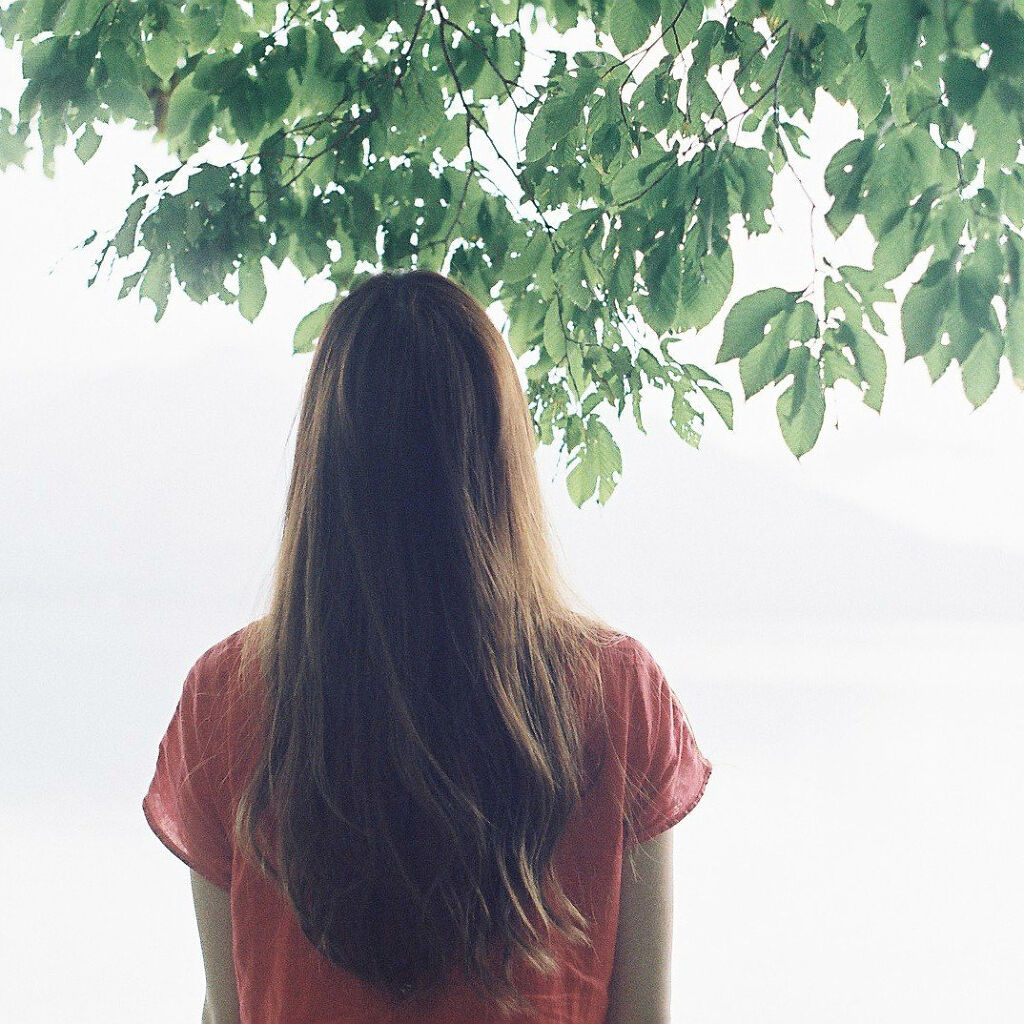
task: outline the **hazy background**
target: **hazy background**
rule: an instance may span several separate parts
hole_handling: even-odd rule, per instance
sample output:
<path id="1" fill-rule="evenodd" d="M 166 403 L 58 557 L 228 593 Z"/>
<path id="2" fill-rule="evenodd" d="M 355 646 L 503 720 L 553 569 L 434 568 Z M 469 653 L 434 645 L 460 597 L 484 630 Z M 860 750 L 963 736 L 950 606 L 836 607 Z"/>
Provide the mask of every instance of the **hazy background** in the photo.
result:
<path id="1" fill-rule="evenodd" d="M 648 645 L 678 691 L 715 774 L 700 806 L 677 830 L 675 1015 L 680 1022 L 1006 1022 L 1024 999 L 1024 887 L 1020 886 L 1024 600 L 1024 398 L 1006 378 L 986 407 L 971 411 L 955 368 L 933 387 L 920 360 L 907 366 L 890 306 L 889 381 L 881 418 L 841 383 L 816 449 L 798 463 L 786 449 L 775 419 L 776 387 L 743 405 L 735 362 L 721 371 L 738 404 L 733 434 L 711 416 L 702 450 L 690 450 L 668 427 L 669 394 L 651 392 L 643 405 L 650 436 L 639 435 L 629 411 L 613 427 L 624 451 L 624 478 L 608 506 L 575 510 L 564 491 L 564 467 L 547 448 L 537 456 L 569 578 L 598 612 Z M 279 527 L 296 412 L 310 357 L 290 354 L 296 319 L 332 294 L 322 282 L 304 284 L 291 266 L 268 272 L 270 299 L 254 326 L 215 300 L 197 307 L 175 289 L 163 322 L 154 325 L 151 302 L 116 301 L 120 275 L 85 288 L 92 264 L 72 248 L 92 230 L 116 231 L 128 200 L 132 162 L 158 173 L 169 164 L 160 147 L 124 127 L 108 129 L 98 154 L 84 169 L 71 151 L 58 154 L 56 180 L 43 179 L 37 156 L 0 178 L 0 686 L 0 878 L 0 1015 L 11 1024 L 172 1024 L 200 1018 L 204 982 L 187 871 L 147 828 L 140 805 L 187 669 L 202 651 L 261 612 Z M 736 249 L 737 296 L 769 283 L 802 288 L 809 278 L 809 206 L 791 174 L 776 188 L 778 232 Z M 852 117 L 824 104 L 808 183 L 852 129 Z M 697 339 L 674 348 L 712 371 L 722 317 Z M 20 85 L 17 59 L 0 50 L 0 105 L 15 106 Z M 837 257 L 855 260 L 863 239 L 854 230 Z M 814 220 L 818 246 L 828 245 L 821 196 Z"/>

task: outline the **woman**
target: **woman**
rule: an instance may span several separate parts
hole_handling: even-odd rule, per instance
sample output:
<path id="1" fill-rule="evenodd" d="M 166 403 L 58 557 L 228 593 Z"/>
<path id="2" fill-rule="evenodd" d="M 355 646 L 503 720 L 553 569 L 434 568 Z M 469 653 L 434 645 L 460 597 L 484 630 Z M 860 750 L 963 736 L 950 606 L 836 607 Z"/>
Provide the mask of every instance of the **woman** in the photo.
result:
<path id="1" fill-rule="evenodd" d="M 207 977 L 205 1020 L 217 1024 L 338 1024 L 342 1022 L 648 1024 L 667 1023 L 671 924 L 671 829 L 700 799 L 711 770 L 663 673 L 644 645 L 574 607 L 552 555 L 534 457 L 536 438 L 511 353 L 483 309 L 464 289 L 438 273 L 420 270 L 370 276 L 335 307 L 318 341 L 305 390 L 269 612 L 208 649 L 191 667 L 142 807 L 153 830 L 191 869 Z"/>

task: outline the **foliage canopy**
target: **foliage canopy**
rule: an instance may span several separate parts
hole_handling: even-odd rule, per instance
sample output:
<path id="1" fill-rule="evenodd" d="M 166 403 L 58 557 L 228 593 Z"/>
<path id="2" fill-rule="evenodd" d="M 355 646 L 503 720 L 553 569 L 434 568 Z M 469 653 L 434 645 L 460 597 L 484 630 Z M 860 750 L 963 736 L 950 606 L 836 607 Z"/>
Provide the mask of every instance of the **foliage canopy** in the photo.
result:
<path id="1" fill-rule="evenodd" d="M 1020 152 L 1024 111 L 1024 24 L 1021 0 L 737 0 L 705 7 L 699 0 L 546 0 L 533 7 L 506 0 L 347 0 L 343 4 L 234 0 L 14 0 L 0 14 L 0 38 L 20 47 L 26 84 L 15 112 L 0 109 L 0 167 L 23 163 L 34 128 L 46 174 L 53 175 L 55 148 L 69 144 L 87 162 L 102 142 L 95 123 L 128 120 L 163 137 L 179 165 L 153 182 L 136 166 L 125 221 L 112 238 L 85 240 L 101 249 L 95 267 L 145 253 L 141 268 L 124 276 L 120 298 L 136 290 L 164 314 L 173 278 L 197 302 L 216 295 L 253 321 L 266 300 L 264 257 L 348 289 L 370 268 L 426 266 L 448 272 L 486 305 L 500 301 L 514 353 L 537 356 L 525 369 L 529 404 L 541 442 L 560 440 L 569 457 L 568 488 L 575 503 L 608 499 L 622 470 L 621 453 L 600 413 L 606 404 L 621 416 L 628 404 L 641 431 L 644 384 L 672 389 L 671 426 L 695 447 L 709 408 L 732 427 L 733 400 L 715 375 L 672 354 L 671 344 L 706 326 L 731 297 L 735 232 L 769 232 L 774 178 L 799 162 L 820 89 L 857 109 L 859 136 L 835 153 L 825 172 L 829 228 L 838 238 L 860 215 L 876 241 L 871 267 L 835 266 L 823 256 L 802 292 L 773 287 L 732 300 L 717 363 L 736 360 L 745 398 L 782 383 L 776 407 L 783 437 L 798 458 L 814 446 L 824 421 L 826 393 L 844 379 L 880 412 L 887 377 L 878 304 L 896 301 L 890 284 L 927 251 L 927 269 L 906 295 L 901 312 L 906 359 L 921 358 L 934 382 L 956 361 L 968 400 L 979 407 L 996 389 L 1002 357 L 1024 389 L 1024 298 L 1020 286 L 1024 192 Z M 536 89 L 523 76 L 539 6 L 559 32 L 589 18 L 602 34 L 603 50 L 553 53 Z M 304 316 L 295 332 L 294 351 L 309 351 L 326 319 L 330 302 Z M 236 146 L 238 158 L 218 164 L 200 152 L 213 136 Z M 518 132 L 506 145 L 495 130 L 511 109 Z M 495 166 L 508 170 L 516 195 L 495 180 Z"/>

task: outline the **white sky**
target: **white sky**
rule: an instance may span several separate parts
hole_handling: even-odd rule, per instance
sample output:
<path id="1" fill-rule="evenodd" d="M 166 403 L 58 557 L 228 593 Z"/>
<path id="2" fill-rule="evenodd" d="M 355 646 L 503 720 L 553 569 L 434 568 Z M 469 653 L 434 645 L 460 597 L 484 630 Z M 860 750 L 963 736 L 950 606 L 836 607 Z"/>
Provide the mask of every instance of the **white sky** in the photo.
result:
<path id="1" fill-rule="evenodd" d="M 934 387 L 920 361 L 906 366 L 896 331 L 885 341 L 890 375 L 881 418 L 841 386 L 815 449 L 798 463 L 785 447 L 775 417 L 776 387 L 743 404 L 735 362 L 719 371 L 738 403 L 734 433 L 710 416 L 702 450 L 692 451 L 667 427 L 669 395 L 651 393 L 644 406 L 650 437 L 639 436 L 629 411 L 612 427 L 624 450 L 624 480 L 606 508 L 573 509 L 551 451 L 538 456 L 569 577 L 596 610 L 649 645 L 678 689 L 716 773 L 702 805 L 679 830 L 677 1004 L 680 1021 L 996 1021 L 1023 997 L 1016 866 L 1024 850 L 1014 824 L 1022 772 L 1020 666 L 1024 564 L 1023 397 L 1005 375 L 989 404 L 972 412 L 954 368 Z M 56 180 L 43 179 L 36 158 L 0 177 L 0 537 L 0 647 L 5 713 L 0 720 L 4 836 L 0 867 L 14 886 L 0 932 L 0 959 L 19 968 L 8 996 L 13 1022 L 179 1020 L 198 1012 L 202 982 L 185 878 L 148 831 L 138 806 L 186 670 L 202 650 L 256 615 L 277 537 L 298 401 L 310 357 L 290 355 L 296 319 L 331 295 L 329 288 L 268 267 L 269 301 L 254 326 L 215 300 L 197 307 L 176 290 L 160 325 L 149 302 L 115 301 L 120 278 L 84 287 L 92 267 L 71 248 L 95 228 L 113 232 L 124 216 L 133 162 L 160 172 L 167 158 L 143 134 L 109 128 L 96 157 L 84 168 L 70 151 L 58 153 Z M 777 234 L 736 246 L 736 296 L 769 284 L 802 288 L 809 268 L 807 201 L 788 175 L 777 184 Z M 848 113 L 823 103 L 808 183 L 853 128 Z M 714 371 L 722 316 L 701 337 L 676 344 L 675 352 Z M 0 105 L 15 106 L 20 85 L 15 56 L 0 50 Z M 54 935 L 68 941 L 67 975 L 53 983 Z M 828 239 L 821 196 L 815 237 L 826 252 Z M 151 991 L 164 986 L 176 994 L 153 1006 Z M 853 232 L 842 260 L 864 252 Z"/>

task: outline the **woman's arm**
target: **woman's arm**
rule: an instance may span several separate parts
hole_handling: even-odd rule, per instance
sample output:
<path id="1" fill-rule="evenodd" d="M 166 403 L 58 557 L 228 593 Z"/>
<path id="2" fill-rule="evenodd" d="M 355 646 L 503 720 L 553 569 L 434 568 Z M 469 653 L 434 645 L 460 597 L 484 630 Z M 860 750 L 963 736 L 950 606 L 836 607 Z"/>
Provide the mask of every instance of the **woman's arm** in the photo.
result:
<path id="1" fill-rule="evenodd" d="M 623 858 L 619 919 L 606 1024 L 670 1024 L 670 991 L 673 912 L 673 829 L 669 829 L 635 849 L 631 868 L 628 852 Z"/>
<path id="2" fill-rule="evenodd" d="M 230 908 L 230 893 L 193 870 L 191 874 L 193 895 L 207 982 L 206 997 L 203 1010 L 202 1024 L 240 1024 L 240 1014 L 233 960 L 233 938 Z"/>

